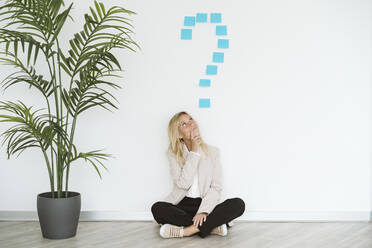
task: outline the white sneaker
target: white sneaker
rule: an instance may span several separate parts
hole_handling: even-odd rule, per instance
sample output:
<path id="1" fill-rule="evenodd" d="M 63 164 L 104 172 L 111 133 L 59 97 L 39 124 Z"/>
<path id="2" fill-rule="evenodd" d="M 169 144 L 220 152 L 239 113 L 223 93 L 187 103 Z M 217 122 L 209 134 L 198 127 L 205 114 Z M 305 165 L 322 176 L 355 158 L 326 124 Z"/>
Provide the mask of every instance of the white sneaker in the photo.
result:
<path id="1" fill-rule="evenodd" d="M 224 225 L 221 225 L 212 229 L 211 234 L 214 234 L 222 236 L 226 236 L 227 234 L 227 228 L 226 224 L 222 224 Z"/>
<path id="2" fill-rule="evenodd" d="M 235 221 L 236 220 L 233 220 L 227 223 L 227 225 L 228 227 L 232 227 L 234 225 Z"/>
<path id="3" fill-rule="evenodd" d="M 160 236 L 164 238 L 170 238 L 183 237 L 184 235 L 184 231 L 182 226 L 177 226 L 169 224 L 165 224 L 160 227 Z"/>

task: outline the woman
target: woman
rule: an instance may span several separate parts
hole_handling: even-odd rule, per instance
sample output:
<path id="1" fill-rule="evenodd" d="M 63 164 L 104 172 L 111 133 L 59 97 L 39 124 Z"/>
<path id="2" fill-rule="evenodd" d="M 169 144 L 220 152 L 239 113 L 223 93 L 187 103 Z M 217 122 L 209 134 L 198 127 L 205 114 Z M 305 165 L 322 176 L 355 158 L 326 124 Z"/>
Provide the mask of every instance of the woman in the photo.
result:
<path id="1" fill-rule="evenodd" d="M 239 198 L 232 198 L 220 203 L 220 196 L 222 188 L 220 156 L 218 148 L 204 143 L 200 136 L 198 125 L 187 112 L 179 112 L 173 116 L 168 125 L 168 133 L 170 142 L 167 154 L 170 166 L 171 173 L 173 180 L 173 190 L 163 201 L 159 201 L 153 204 L 151 209 L 154 219 L 161 225 L 160 232 L 160 236 L 164 238 L 183 237 L 191 236 L 197 233 L 200 237 L 204 238 L 211 233 L 223 236 L 227 235 L 227 224 L 234 219 L 242 215 L 245 209 L 245 204 L 243 200 Z"/>

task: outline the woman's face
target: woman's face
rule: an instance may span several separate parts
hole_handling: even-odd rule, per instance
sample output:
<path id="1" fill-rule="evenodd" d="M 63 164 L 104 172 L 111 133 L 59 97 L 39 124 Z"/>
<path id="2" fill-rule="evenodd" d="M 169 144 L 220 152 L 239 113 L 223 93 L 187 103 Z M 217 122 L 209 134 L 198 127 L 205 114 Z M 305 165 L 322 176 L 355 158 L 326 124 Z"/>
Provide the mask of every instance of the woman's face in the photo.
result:
<path id="1" fill-rule="evenodd" d="M 184 114 L 179 117 L 179 127 L 178 127 L 181 138 L 186 139 L 191 139 L 191 130 L 193 130 L 194 137 L 195 135 L 199 135 L 199 131 L 197 123 L 188 115 Z"/>

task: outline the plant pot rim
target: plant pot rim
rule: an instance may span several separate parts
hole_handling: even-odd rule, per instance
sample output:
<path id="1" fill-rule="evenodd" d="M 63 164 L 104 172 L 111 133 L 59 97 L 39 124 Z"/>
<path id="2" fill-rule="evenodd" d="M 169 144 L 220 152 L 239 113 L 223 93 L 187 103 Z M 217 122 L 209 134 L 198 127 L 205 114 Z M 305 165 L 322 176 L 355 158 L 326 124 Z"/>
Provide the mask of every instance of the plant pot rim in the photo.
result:
<path id="1" fill-rule="evenodd" d="M 56 197 L 54 198 L 51 197 L 52 192 L 50 191 L 46 192 L 40 193 L 36 196 L 39 198 L 54 200 L 62 200 L 69 199 L 77 197 L 80 197 L 80 193 L 79 192 L 69 191 L 68 192 L 69 194 L 67 198 L 64 197 L 64 195 L 66 191 L 62 191 L 62 194 L 63 196 L 59 198 Z M 55 194 L 58 192 L 54 192 Z"/>

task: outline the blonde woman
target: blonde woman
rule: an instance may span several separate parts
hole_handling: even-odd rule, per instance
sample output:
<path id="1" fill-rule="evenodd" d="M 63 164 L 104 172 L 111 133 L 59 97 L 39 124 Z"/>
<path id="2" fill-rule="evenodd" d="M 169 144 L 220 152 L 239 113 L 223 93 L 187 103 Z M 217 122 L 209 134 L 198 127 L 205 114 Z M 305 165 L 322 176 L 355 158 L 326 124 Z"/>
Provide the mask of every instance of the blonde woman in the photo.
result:
<path id="1" fill-rule="evenodd" d="M 168 125 L 169 146 L 167 154 L 170 166 L 170 169 L 173 180 L 173 190 L 164 200 L 156 202 L 152 205 L 151 209 L 153 216 L 157 223 L 161 225 L 160 230 L 160 236 L 164 238 L 185 237 L 197 234 L 203 238 L 210 234 L 217 234 L 223 236 L 227 235 L 227 226 L 229 222 L 243 214 L 245 210 L 245 204 L 243 200 L 239 198 L 230 198 L 221 203 L 220 196 L 222 189 L 222 180 L 219 148 L 205 144 L 200 136 L 197 122 L 186 112 L 179 112 L 173 116 Z"/>

